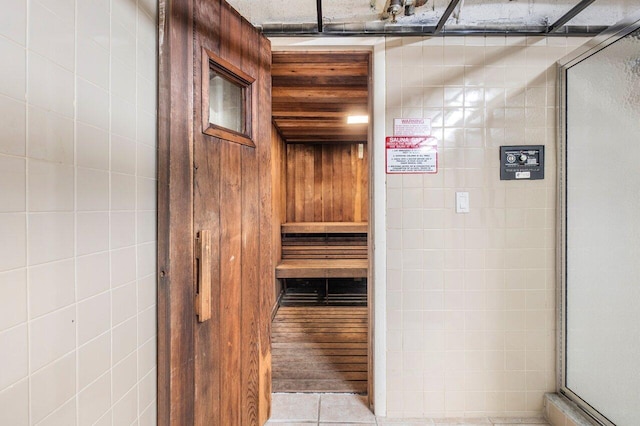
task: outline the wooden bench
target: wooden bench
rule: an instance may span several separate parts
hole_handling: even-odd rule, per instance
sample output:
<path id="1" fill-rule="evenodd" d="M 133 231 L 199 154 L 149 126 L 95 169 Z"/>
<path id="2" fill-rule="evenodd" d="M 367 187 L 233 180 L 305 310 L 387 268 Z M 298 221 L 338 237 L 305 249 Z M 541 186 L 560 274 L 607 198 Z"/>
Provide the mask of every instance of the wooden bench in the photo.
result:
<path id="1" fill-rule="evenodd" d="M 368 271 L 367 222 L 352 223 L 348 222 L 301 222 L 283 224 L 281 229 L 282 237 L 282 260 L 276 268 L 276 278 L 367 278 Z"/>

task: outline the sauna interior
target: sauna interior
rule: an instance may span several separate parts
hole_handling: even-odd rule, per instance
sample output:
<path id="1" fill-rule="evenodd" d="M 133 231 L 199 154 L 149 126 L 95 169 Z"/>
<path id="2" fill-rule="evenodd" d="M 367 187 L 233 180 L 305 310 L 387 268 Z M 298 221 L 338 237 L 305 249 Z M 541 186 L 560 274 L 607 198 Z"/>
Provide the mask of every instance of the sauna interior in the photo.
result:
<path id="1" fill-rule="evenodd" d="M 278 249 L 275 276 L 276 305 L 273 312 L 272 344 L 273 350 L 273 392 L 344 392 L 367 393 L 369 369 L 368 308 L 368 266 L 369 164 L 368 135 L 370 55 L 365 52 L 289 52 L 273 52 L 272 59 L 272 106 L 273 116 L 272 145 L 275 189 L 274 194 L 274 217 L 280 220 L 273 243 Z"/>

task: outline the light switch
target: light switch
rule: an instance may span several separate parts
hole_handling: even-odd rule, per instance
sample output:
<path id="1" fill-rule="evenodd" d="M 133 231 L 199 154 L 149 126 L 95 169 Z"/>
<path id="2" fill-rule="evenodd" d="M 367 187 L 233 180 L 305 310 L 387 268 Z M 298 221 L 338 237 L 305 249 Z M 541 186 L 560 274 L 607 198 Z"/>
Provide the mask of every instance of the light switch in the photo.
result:
<path id="1" fill-rule="evenodd" d="M 456 213 L 469 213 L 470 209 L 469 202 L 469 193 L 467 192 L 456 192 Z"/>

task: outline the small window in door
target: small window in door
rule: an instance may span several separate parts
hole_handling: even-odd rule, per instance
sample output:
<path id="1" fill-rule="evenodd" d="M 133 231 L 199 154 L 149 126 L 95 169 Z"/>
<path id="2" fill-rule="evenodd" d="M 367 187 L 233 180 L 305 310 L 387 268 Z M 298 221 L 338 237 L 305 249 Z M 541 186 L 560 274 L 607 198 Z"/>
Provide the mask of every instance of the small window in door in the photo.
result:
<path id="1" fill-rule="evenodd" d="M 202 84 L 202 111 L 203 133 L 219 138 L 249 146 L 254 147 L 251 116 L 252 108 L 252 83 L 256 80 L 237 67 L 206 49 L 203 49 Z"/>

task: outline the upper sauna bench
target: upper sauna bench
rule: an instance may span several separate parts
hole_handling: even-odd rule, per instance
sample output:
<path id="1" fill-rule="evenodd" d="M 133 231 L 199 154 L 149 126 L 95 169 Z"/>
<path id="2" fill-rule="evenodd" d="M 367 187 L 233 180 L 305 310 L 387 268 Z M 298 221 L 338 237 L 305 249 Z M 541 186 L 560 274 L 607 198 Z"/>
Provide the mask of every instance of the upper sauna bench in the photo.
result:
<path id="1" fill-rule="evenodd" d="M 276 268 L 276 278 L 366 278 L 368 274 L 367 222 L 296 222 L 282 224 L 281 228 L 282 240 L 282 260 Z"/>

